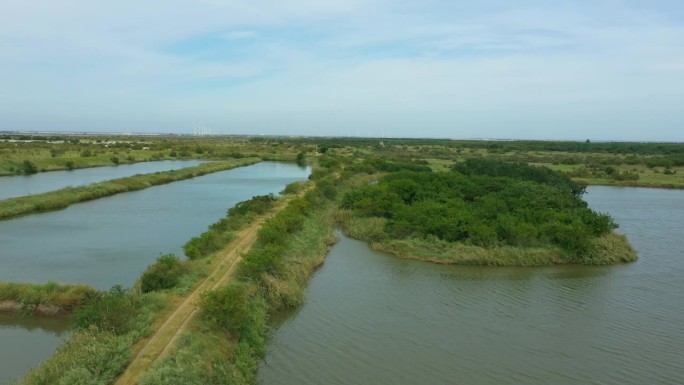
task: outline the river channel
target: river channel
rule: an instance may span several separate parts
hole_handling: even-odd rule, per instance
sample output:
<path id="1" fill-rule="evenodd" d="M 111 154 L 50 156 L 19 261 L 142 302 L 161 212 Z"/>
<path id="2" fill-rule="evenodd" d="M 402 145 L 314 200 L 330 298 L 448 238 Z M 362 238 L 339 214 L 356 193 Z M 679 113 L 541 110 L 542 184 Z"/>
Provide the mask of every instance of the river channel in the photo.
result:
<path id="1" fill-rule="evenodd" d="M 590 187 L 585 198 L 593 209 L 612 214 L 639 253 L 639 261 L 630 264 L 604 267 L 564 266 L 536 268 L 509 268 L 446 266 L 400 259 L 373 251 L 363 243 L 340 236 L 340 242 L 331 249 L 324 265 L 311 280 L 305 305 L 279 319 L 266 356 L 259 370 L 259 383 L 263 385 L 290 384 L 652 384 L 684 384 L 684 256 L 683 248 L 684 192 L 672 190 L 607 187 Z"/>
<path id="2" fill-rule="evenodd" d="M 83 283 L 106 290 L 117 283 L 129 287 L 162 252 L 183 255 L 182 246 L 186 241 L 206 230 L 209 225 L 225 215 L 226 210 L 238 202 L 259 195 L 280 192 L 288 183 L 306 179 L 311 171 L 291 164 L 263 162 L 257 164 L 145 189 L 73 205 L 61 211 L 32 215 L 0 222 L 0 281 L 41 283 L 49 281 Z M 0 320 L 0 384 L 25 373 L 27 369 L 50 355 L 62 340 L 66 325 L 64 321 L 38 326 L 24 319 L 5 315 Z"/>
<path id="3" fill-rule="evenodd" d="M 37 194 L 69 187 L 74 187 L 114 179 L 132 176 L 138 174 L 142 174 L 166 171 L 196 166 L 204 162 L 196 160 L 168 160 L 166 161 L 144 162 L 114 166 L 86 168 L 67 171 L 57 171 L 45 172 L 31 175 L 9 176 L 0 177 L 0 200 L 21 196 Z"/>

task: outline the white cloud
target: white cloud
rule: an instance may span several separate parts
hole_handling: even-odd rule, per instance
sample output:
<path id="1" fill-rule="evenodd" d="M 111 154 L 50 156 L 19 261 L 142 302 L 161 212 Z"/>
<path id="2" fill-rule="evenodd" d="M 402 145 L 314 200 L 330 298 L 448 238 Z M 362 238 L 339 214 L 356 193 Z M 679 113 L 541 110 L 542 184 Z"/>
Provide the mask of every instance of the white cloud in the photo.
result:
<path id="1" fill-rule="evenodd" d="M 577 130 L 586 125 L 606 139 L 621 135 L 628 126 L 633 137 L 640 140 L 638 126 L 650 120 L 648 134 L 656 135 L 659 127 L 674 139 L 684 140 L 673 128 L 684 116 L 676 107 L 684 103 L 684 26 L 656 4 L 639 8 L 621 1 L 575 2 L 564 5 L 539 1 L 456 3 L 437 1 L 316 1 L 167 1 L 162 5 L 127 0 L 107 3 L 67 0 L 58 2 L 5 0 L 0 6 L 0 125 L 41 129 L 56 121 L 61 127 L 113 129 L 111 124 L 157 130 L 184 130 L 187 123 L 208 115 L 213 126 L 234 130 L 243 127 L 283 133 L 337 133 L 350 126 L 400 127 L 407 132 L 420 123 L 419 135 L 452 136 L 452 127 L 479 127 L 483 136 L 513 137 L 528 133 L 540 134 L 550 127 L 565 131 L 557 136 L 588 135 Z M 210 55 L 193 55 L 168 49 L 177 44 L 202 47 L 202 39 L 214 36 L 226 41 Z"/>

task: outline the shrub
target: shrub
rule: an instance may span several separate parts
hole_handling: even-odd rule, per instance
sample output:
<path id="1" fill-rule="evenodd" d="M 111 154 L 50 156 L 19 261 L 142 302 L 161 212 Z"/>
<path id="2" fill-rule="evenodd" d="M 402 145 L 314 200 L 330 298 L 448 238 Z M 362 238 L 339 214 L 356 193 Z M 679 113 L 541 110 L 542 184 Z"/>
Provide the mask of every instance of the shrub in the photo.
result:
<path id="1" fill-rule="evenodd" d="M 141 289 L 143 293 L 173 288 L 177 285 L 184 271 L 179 258 L 172 254 L 159 256 L 156 263 L 148 267 L 141 277 Z"/>
<path id="2" fill-rule="evenodd" d="M 250 312 L 248 298 L 247 294 L 242 286 L 228 286 L 222 288 L 202 293 L 199 304 L 202 316 L 212 324 L 225 331 L 238 335 L 244 330 L 250 317 Z"/>
<path id="3" fill-rule="evenodd" d="M 110 331 L 116 334 L 121 335 L 125 333 L 131 329 L 133 325 L 134 315 L 137 311 L 137 298 L 128 291 L 119 285 L 115 285 L 108 291 L 90 301 L 80 308 L 75 311 L 72 317 L 72 321 L 75 328 L 80 329 L 85 329 L 92 325 L 101 330 Z"/>
<path id="4" fill-rule="evenodd" d="M 185 255 L 190 259 L 197 259 L 205 257 L 220 247 L 220 244 L 216 233 L 210 230 L 190 239 L 183 247 Z"/>
<path id="5" fill-rule="evenodd" d="M 243 258 L 240 269 L 242 277 L 258 281 L 263 273 L 277 274 L 281 271 L 283 266 L 281 258 L 280 258 L 282 251 L 281 247 L 275 244 L 271 244 L 261 248 L 255 248 L 249 251 Z"/>
<path id="6" fill-rule="evenodd" d="M 39 171 L 38 170 L 35 164 L 28 160 L 26 160 L 21 164 L 20 169 L 21 173 L 27 175 L 31 174 L 35 174 Z"/>

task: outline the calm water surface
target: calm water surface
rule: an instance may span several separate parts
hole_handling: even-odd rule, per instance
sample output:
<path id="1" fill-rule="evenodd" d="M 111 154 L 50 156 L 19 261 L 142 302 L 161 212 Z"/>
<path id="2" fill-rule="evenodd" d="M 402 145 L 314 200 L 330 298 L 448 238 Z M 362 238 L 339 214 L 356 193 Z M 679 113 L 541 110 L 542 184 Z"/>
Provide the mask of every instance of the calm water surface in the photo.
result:
<path id="1" fill-rule="evenodd" d="M 100 289 L 107 289 L 116 284 L 130 286 L 161 253 L 175 253 L 182 256 L 182 245 L 192 237 L 198 235 L 223 216 L 228 208 L 253 196 L 280 192 L 289 183 L 307 178 L 311 170 L 284 163 L 264 162 L 253 165 L 221 172 L 74 205 L 60 211 L 23 217 L 0 222 L 0 281 L 41 283 L 49 281 L 85 283 Z M 64 320 L 53 321 L 50 327 L 44 322 L 38 326 L 32 326 L 32 321 L 0 314 L 0 350 L 0 384 L 21 375 L 50 355 L 61 342 L 66 324 Z"/>
<path id="2" fill-rule="evenodd" d="M 290 164 L 264 162 L 253 165 L 168 184 L 73 205 L 64 210 L 28 216 L 0 222 L 0 281 L 21 281 L 38 283 L 51 281 L 89 284 L 99 289 L 109 289 L 113 284 L 131 285 L 145 268 L 162 253 L 173 253 L 183 256 L 182 245 L 190 239 L 206 230 L 209 225 L 225 215 L 226 209 L 255 195 L 278 193 L 289 183 L 306 178 L 310 171 Z"/>
<path id="3" fill-rule="evenodd" d="M 38 363 L 48 358 L 56 348 L 62 344 L 63 340 L 68 333 L 68 324 L 66 319 L 46 317 L 33 317 L 27 318 L 4 313 L 0 313 L 0 384 L 21 376 Z"/>
<path id="4" fill-rule="evenodd" d="M 80 186 L 112 179 L 127 177 L 139 174 L 158 172 L 196 166 L 204 162 L 195 160 L 181 161 L 167 160 L 169 161 L 145 162 L 114 166 L 79 169 L 68 171 L 54 171 L 28 175 L 0 177 L 0 200 L 15 197 L 42 193 L 68 187 Z"/>
<path id="5" fill-rule="evenodd" d="M 636 263 L 607 267 L 498 268 L 443 266 L 399 259 L 372 251 L 364 244 L 344 237 L 331 251 L 324 266 L 312 279 L 305 305 L 279 323 L 259 373 L 259 384 L 684 384 L 684 231 L 684 191 L 633 188 L 591 187 L 586 199 L 594 209 L 612 214 L 637 250 L 640 258 Z"/>

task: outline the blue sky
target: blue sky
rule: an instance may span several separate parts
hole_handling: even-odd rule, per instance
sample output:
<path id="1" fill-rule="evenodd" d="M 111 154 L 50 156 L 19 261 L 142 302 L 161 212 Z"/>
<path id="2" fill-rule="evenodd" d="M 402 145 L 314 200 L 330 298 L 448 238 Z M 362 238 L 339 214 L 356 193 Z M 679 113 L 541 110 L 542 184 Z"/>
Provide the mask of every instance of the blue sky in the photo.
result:
<path id="1" fill-rule="evenodd" d="M 0 0 L 0 130 L 55 130 L 192 133 L 198 122 L 215 134 L 257 134 L 532 139 L 684 141 L 684 2 L 671 0 L 519 1 L 363 1 L 221 1 L 217 0 L 146 2 L 124 0 L 105 2 L 73 0 L 50 1 Z"/>

